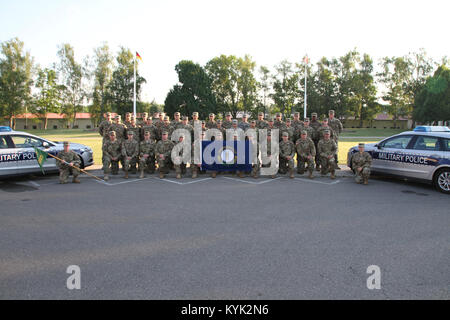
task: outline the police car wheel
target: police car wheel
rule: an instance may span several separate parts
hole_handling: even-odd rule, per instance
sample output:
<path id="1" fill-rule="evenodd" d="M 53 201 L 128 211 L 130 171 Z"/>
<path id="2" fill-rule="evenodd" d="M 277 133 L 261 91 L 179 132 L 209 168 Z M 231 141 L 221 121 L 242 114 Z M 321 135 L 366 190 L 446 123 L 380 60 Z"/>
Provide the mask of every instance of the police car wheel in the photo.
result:
<path id="1" fill-rule="evenodd" d="M 434 175 L 434 184 L 438 190 L 444 193 L 450 194 L 450 170 L 448 169 L 443 169 Z"/>
<path id="2" fill-rule="evenodd" d="M 84 163 L 83 158 L 79 155 L 78 155 L 80 162 L 80 168 L 83 169 L 84 169 Z"/>

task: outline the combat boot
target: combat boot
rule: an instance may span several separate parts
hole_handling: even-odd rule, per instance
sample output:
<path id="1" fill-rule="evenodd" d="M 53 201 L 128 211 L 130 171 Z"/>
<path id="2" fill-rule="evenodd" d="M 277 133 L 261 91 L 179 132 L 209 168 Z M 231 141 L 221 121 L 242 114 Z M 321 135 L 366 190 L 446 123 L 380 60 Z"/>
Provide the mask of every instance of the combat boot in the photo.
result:
<path id="1" fill-rule="evenodd" d="M 140 169 L 140 177 L 138 178 L 143 179 L 145 177 L 143 168 L 141 171 Z"/>
<path id="2" fill-rule="evenodd" d="M 241 170 L 239 173 L 239 178 L 244 178 L 244 174 Z"/>
<path id="3" fill-rule="evenodd" d="M 211 177 L 214 178 L 216 178 L 217 173 L 215 171 L 211 173 Z"/>
<path id="4" fill-rule="evenodd" d="M 331 176 L 330 177 L 331 179 L 335 179 L 336 177 L 335 175 L 335 171 L 333 171 L 335 170 L 331 171 Z"/>
<path id="5" fill-rule="evenodd" d="M 368 185 L 368 178 L 364 178 L 364 182 L 363 183 L 364 185 Z"/>
<path id="6" fill-rule="evenodd" d="M 74 183 L 79 184 L 80 182 L 81 181 L 76 178 L 73 178 L 72 183 Z"/>
<path id="7" fill-rule="evenodd" d="M 127 179 L 129 178 L 128 171 L 125 171 L 125 173 L 124 178 Z"/>
<path id="8" fill-rule="evenodd" d="M 176 174 L 176 179 L 181 179 L 181 174 L 179 173 Z"/>
<path id="9" fill-rule="evenodd" d="M 272 175 L 271 178 L 274 179 L 276 178 L 276 175 Z"/>
<path id="10" fill-rule="evenodd" d="M 192 172 L 192 179 L 198 178 L 197 177 L 198 175 L 196 170 L 195 170 L 193 171 Z"/>
<path id="11" fill-rule="evenodd" d="M 159 174 L 159 178 L 162 179 L 164 178 L 164 173 L 160 172 Z"/>
<path id="12" fill-rule="evenodd" d="M 290 169 L 290 179 L 293 179 L 294 177 L 294 170 L 292 169 Z"/>
<path id="13" fill-rule="evenodd" d="M 309 172 L 308 178 L 310 179 L 314 179 L 313 173 L 314 172 L 310 171 Z"/>
<path id="14" fill-rule="evenodd" d="M 105 174 L 104 177 L 104 181 L 108 181 L 109 179 L 109 178 L 108 174 Z"/>

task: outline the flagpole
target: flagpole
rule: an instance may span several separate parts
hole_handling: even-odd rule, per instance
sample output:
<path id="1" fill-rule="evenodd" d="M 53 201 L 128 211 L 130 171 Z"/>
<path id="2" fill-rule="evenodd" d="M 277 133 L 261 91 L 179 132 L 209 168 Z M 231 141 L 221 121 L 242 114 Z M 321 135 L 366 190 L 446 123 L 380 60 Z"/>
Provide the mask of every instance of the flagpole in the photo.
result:
<path id="1" fill-rule="evenodd" d="M 136 119 L 136 61 L 137 59 L 135 54 L 134 61 L 134 94 L 133 111 L 134 116 Z"/>
<path id="2" fill-rule="evenodd" d="M 92 174 L 91 174 L 84 170 L 75 166 L 72 166 L 72 168 L 77 170 L 83 173 L 84 173 L 89 176 L 103 182 L 104 180 Z M 47 153 L 47 155 L 67 165 L 69 165 L 69 163 L 68 163 L 62 159 L 49 153 Z"/>
<path id="3" fill-rule="evenodd" d="M 305 85 L 304 102 L 304 120 L 307 116 L 307 63 L 308 61 L 307 54 L 304 60 L 305 64 Z"/>

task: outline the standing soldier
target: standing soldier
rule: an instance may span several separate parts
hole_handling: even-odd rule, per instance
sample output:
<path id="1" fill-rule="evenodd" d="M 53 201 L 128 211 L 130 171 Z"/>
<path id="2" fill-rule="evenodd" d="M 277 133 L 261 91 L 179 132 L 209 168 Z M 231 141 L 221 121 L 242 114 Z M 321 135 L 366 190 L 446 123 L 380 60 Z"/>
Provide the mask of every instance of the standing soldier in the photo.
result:
<path id="1" fill-rule="evenodd" d="M 244 114 L 242 118 L 242 120 L 239 124 L 238 127 L 240 128 L 245 132 L 250 126 L 250 124 L 248 122 L 248 115 L 246 114 Z"/>
<path id="2" fill-rule="evenodd" d="M 192 142 L 194 138 L 194 129 L 189 123 L 188 117 L 187 116 L 183 116 L 182 118 L 182 122 L 178 129 L 184 129 L 188 131 L 190 135 L 191 139 Z"/>
<path id="3" fill-rule="evenodd" d="M 59 184 L 67 184 L 67 179 L 72 171 L 73 178 L 72 183 L 81 183 L 77 178 L 79 174 L 79 170 L 74 168 L 79 168 L 81 163 L 80 159 L 76 153 L 70 149 L 69 142 L 65 140 L 63 144 L 65 149 L 57 154 L 57 157 L 66 162 L 63 162 L 57 159 L 56 163 L 59 170 Z"/>
<path id="4" fill-rule="evenodd" d="M 181 179 L 181 176 L 186 173 L 186 163 L 183 163 L 183 149 L 180 149 L 179 153 L 176 156 L 179 158 L 177 159 L 181 162 L 178 164 L 174 164 L 175 169 L 176 173 L 176 179 Z M 178 142 L 182 144 L 184 140 L 184 136 L 180 134 Z"/>
<path id="5" fill-rule="evenodd" d="M 258 178 L 259 170 L 260 172 L 259 150 L 258 135 L 257 136 L 256 120 L 251 120 L 251 124 L 254 128 L 250 127 L 256 132 L 256 136 L 250 135 L 247 136 L 250 144 L 252 145 L 252 149 L 255 154 L 252 160 L 252 167 L 251 176 L 256 179 Z"/>
<path id="6" fill-rule="evenodd" d="M 142 113 L 142 119 L 139 121 L 138 126 L 141 127 L 147 122 L 148 117 L 148 113 L 147 112 L 143 112 L 145 113 Z"/>
<path id="7" fill-rule="evenodd" d="M 125 119 L 124 124 L 127 128 L 131 123 L 131 114 L 132 113 L 128 112 L 125 115 Z"/>
<path id="8" fill-rule="evenodd" d="M 256 127 L 259 129 L 266 129 L 268 127 L 268 123 L 264 120 L 264 112 L 259 112 L 258 115 L 258 120 L 256 122 Z"/>
<path id="9" fill-rule="evenodd" d="M 222 119 L 221 121 L 220 119 L 216 121 L 217 127 L 216 129 L 219 130 L 222 136 L 220 140 L 223 140 L 223 136 L 224 138 L 226 134 L 226 130 L 223 128 L 223 124 Z M 214 140 L 218 140 L 220 139 L 216 139 Z"/>
<path id="10" fill-rule="evenodd" d="M 108 112 L 105 114 L 105 118 L 99 125 L 99 129 L 98 127 L 99 133 L 103 138 L 103 141 L 108 138 L 108 129 L 109 127 L 112 123 L 112 116 L 110 112 Z"/>
<path id="11" fill-rule="evenodd" d="M 225 119 L 222 124 L 222 127 L 226 130 L 231 128 L 232 126 L 232 116 L 231 112 L 226 112 L 225 115 Z"/>
<path id="12" fill-rule="evenodd" d="M 282 114 L 278 112 L 277 114 L 276 112 L 276 118 L 274 122 L 274 127 L 280 130 L 280 134 L 285 127 L 285 123 L 282 120 Z M 280 136 L 280 140 L 281 142 L 281 138 Z"/>
<path id="13" fill-rule="evenodd" d="M 215 128 L 217 127 L 215 119 L 215 115 L 214 113 L 210 113 L 209 116 L 209 120 L 206 124 L 206 128 L 208 129 Z"/>
<path id="14" fill-rule="evenodd" d="M 319 134 L 319 128 L 321 127 L 321 123 L 318 121 L 317 117 L 317 113 L 312 113 L 311 116 L 311 121 L 309 125 L 314 131 L 313 136 L 312 134 L 311 138 L 315 144 L 316 150 L 318 150 L 318 143 L 320 139 Z M 319 153 L 317 151 L 315 159 L 316 169 L 318 171 L 320 171 L 321 160 L 320 159 Z"/>
<path id="15" fill-rule="evenodd" d="M 279 146 L 280 154 L 280 172 L 283 167 L 283 170 L 286 166 L 289 168 L 290 178 L 294 178 L 294 157 L 296 150 L 295 146 L 293 142 L 289 140 L 289 135 L 287 132 L 283 132 L 282 137 L 283 140 L 281 141 Z M 284 169 L 283 172 L 284 174 Z"/>
<path id="16" fill-rule="evenodd" d="M 122 142 L 117 139 L 115 131 L 109 131 L 109 140 L 103 145 L 104 163 L 103 161 L 104 179 L 105 181 L 109 180 L 109 176 L 108 176 L 111 171 L 113 175 L 117 175 L 119 170 L 119 161 L 121 158 L 121 152 Z"/>
<path id="17" fill-rule="evenodd" d="M 155 171 L 155 149 L 156 145 L 155 141 L 151 138 L 151 131 L 145 131 L 144 136 L 144 140 L 140 144 L 139 148 L 140 152 L 140 159 L 139 163 L 140 177 L 141 179 L 145 177 L 144 171 L 152 175 Z"/>
<path id="18" fill-rule="evenodd" d="M 269 159 L 271 156 L 271 143 L 272 145 L 271 138 L 271 131 L 268 130 L 267 133 L 267 155 Z M 271 166 L 271 162 L 270 162 L 266 164 L 262 164 L 262 167 L 265 168 L 266 168 Z M 274 179 L 276 178 L 276 174 L 274 175 L 272 175 L 271 178 Z"/>
<path id="19" fill-rule="evenodd" d="M 175 144 L 168 138 L 169 131 L 162 131 L 162 138 L 156 145 L 155 151 L 156 157 L 158 163 L 159 171 L 159 176 L 162 180 L 164 177 L 164 175 L 169 173 L 171 164 L 171 152 Z"/>
<path id="20" fill-rule="evenodd" d="M 300 120 L 300 114 L 299 112 L 295 112 L 294 115 L 294 120 L 292 122 L 292 126 L 296 132 L 297 131 L 300 132 L 302 130 L 303 126 L 303 121 Z M 300 137 L 300 136 L 301 135 L 297 136 Z"/>
<path id="21" fill-rule="evenodd" d="M 335 140 L 334 138 L 339 150 L 339 145 L 338 143 L 339 137 L 343 130 L 343 126 L 340 120 L 336 118 L 335 117 L 335 111 L 333 110 L 329 110 L 329 126 L 334 130 L 335 138 Z M 336 152 L 336 160 L 335 158 L 336 164 L 336 169 L 339 170 L 340 170 L 339 166 L 338 165 L 338 152 Z"/>
<path id="22" fill-rule="evenodd" d="M 362 183 L 367 186 L 370 174 L 370 170 L 372 159 L 369 153 L 365 152 L 365 144 L 360 142 L 358 146 L 359 152 L 352 155 L 352 167 L 355 173 L 355 180 L 358 184 Z"/>
<path id="23" fill-rule="evenodd" d="M 274 121 L 273 117 L 269 117 L 268 122 L 268 124 L 266 128 L 264 129 L 267 129 L 267 134 L 271 133 L 273 131 L 271 130 L 277 129 L 274 125 Z"/>
<path id="24" fill-rule="evenodd" d="M 116 135 L 116 139 L 120 141 L 121 143 L 126 137 L 126 129 L 125 125 L 121 122 L 121 116 L 119 115 L 118 114 L 115 118 L 115 122 L 109 126 L 109 131 L 115 131 Z"/>
<path id="25" fill-rule="evenodd" d="M 158 130 L 158 133 L 161 127 L 164 123 L 165 114 L 164 112 L 160 112 L 159 114 L 159 118 L 157 122 L 154 123 Z M 160 140 L 160 136 L 159 139 L 157 140 Z"/>
<path id="26" fill-rule="evenodd" d="M 308 164 L 307 169 L 309 172 L 308 178 L 313 179 L 314 163 L 316 152 L 315 146 L 313 141 L 308 136 L 308 132 L 305 130 L 301 131 L 300 139 L 298 139 L 296 143 L 297 159 L 297 174 L 304 174 L 305 170 L 305 164 Z"/>
<path id="27" fill-rule="evenodd" d="M 174 119 L 171 123 L 172 129 L 173 131 L 181 127 L 182 123 L 181 118 L 181 116 L 179 112 L 175 112 L 174 115 Z"/>
<path id="28" fill-rule="evenodd" d="M 329 126 L 327 117 L 322 122 L 322 124 L 317 131 L 318 133 L 318 137 L 319 141 L 323 139 L 324 137 L 324 132 L 328 130 L 329 132 L 330 130 L 330 138 L 336 142 L 337 144 L 337 140 L 335 138 L 336 136 L 334 130 Z"/>
<path id="29" fill-rule="evenodd" d="M 139 152 L 139 142 L 135 139 L 134 138 L 134 132 L 129 130 L 128 135 L 128 139 L 122 143 L 122 155 L 124 162 L 125 175 L 124 178 L 128 180 L 128 173 L 131 167 L 133 175 L 134 173 L 135 175 L 137 170 L 136 168 Z"/>
<path id="30" fill-rule="evenodd" d="M 133 139 L 137 141 L 139 143 L 141 140 L 142 135 L 141 131 L 142 131 L 141 127 L 137 126 L 135 118 L 133 118 L 132 116 L 131 121 L 129 126 L 127 126 L 127 136 L 129 132 L 133 132 Z"/>
<path id="31" fill-rule="evenodd" d="M 294 127 L 291 126 L 292 122 L 290 118 L 289 118 L 287 119 L 286 120 L 286 124 L 284 128 L 283 128 L 281 132 L 287 132 L 289 136 L 289 140 L 295 143 L 295 131 Z"/>
<path id="32" fill-rule="evenodd" d="M 324 133 L 324 139 L 320 140 L 318 144 L 318 153 L 320 157 L 321 163 L 321 175 L 325 175 L 329 172 L 331 172 L 331 179 L 335 179 L 335 163 L 334 156 L 337 150 L 336 143 L 330 137 L 330 131 L 326 130 Z"/>
<path id="33" fill-rule="evenodd" d="M 152 140 L 157 140 L 158 136 L 158 131 L 156 127 L 153 123 L 153 119 L 151 118 L 147 118 L 147 120 L 142 126 L 142 132 L 146 133 L 145 132 L 147 131 L 151 133 L 150 134 Z"/>
<path id="34" fill-rule="evenodd" d="M 158 140 L 161 140 L 162 138 L 162 132 L 166 131 L 168 134 L 170 140 L 171 135 L 173 131 L 170 121 L 168 116 L 165 116 L 164 119 L 163 124 L 160 126 L 159 131 L 159 135 Z"/>
<path id="35" fill-rule="evenodd" d="M 199 113 L 197 112 L 193 112 L 192 115 L 192 119 L 189 123 L 194 129 L 196 124 L 198 125 L 201 125 L 201 121 L 199 119 Z"/>

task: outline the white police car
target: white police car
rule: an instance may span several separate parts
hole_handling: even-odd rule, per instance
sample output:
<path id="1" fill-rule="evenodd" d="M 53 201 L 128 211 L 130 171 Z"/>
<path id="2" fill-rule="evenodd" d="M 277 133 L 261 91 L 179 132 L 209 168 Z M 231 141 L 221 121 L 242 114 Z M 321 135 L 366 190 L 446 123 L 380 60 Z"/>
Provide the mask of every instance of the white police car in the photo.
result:
<path id="1" fill-rule="evenodd" d="M 15 131 L 8 127 L 0 127 L 0 177 L 4 177 L 9 176 L 42 172 L 36 159 L 36 154 L 33 147 L 36 147 L 56 156 L 59 151 L 63 150 L 63 142 L 54 142 L 28 133 Z M 71 143 L 69 147 L 79 155 L 81 162 L 81 168 L 87 167 L 93 164 L 93 152 L 91 148 L 81 144 Z M 49 156 L 43 166 L 45 172 L 57 171 L 56 160 Z"/>
<path id="2" fill-rule="evenodd" d="M 371 172 L 386 174 L 414 180 L 423 181 L 431 183 L 439 190 L 450 195 L 450 130 L 448 127 L 436 126 L 418 126 L 413 131 L 409 131 L 398 134 L 385 139 L 377 143 L 366 144 L 365 149 L 373 158 Z M 352 155 L 359 151 L 356 145 L 349 150 L 347 160 L 347 164 L 351 169 L 351 161 Z"/>

